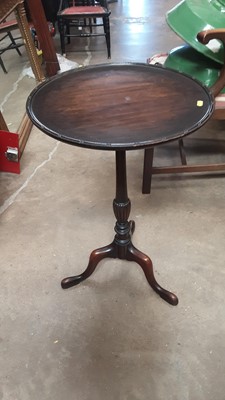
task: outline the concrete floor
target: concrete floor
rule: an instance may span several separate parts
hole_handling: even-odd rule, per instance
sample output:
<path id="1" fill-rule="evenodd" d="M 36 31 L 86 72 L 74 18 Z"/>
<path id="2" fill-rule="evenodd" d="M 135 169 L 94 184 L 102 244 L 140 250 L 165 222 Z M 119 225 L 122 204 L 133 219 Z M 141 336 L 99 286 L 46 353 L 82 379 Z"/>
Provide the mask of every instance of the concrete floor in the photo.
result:
<path id="1" fill-rule="evenodd" d="M 55 141 L 34 128 L 22 157 L 20 175 L 0 174 L 1 261 L 0 320 L 0 400 L 7 400 L 148 400 L 224 400 L 225 386 L 224 372 L 225 354 L 224 290 L 225 286 L 224 258 L 225 206 L 224 177 L 182 176 L 154 176 L 151 196 L 141 194 L 143 151 L 129 152 L 127 156 L 129 197 L 132 201 L 131 215 L 136 221 L 134 244 L 152 257 L 156 277 L 160 284 L 179 295 L 179 304 L 176 308 L 164 302 L 150 288 L 138 264 L 117 260 L 104 260 L 88 280 L 67 291 L 61 290 L 60 281 L 63 277 L 82 272 L 86 267 L 91 250 L 109 243 L 113 237 L 114 217 L 111 206 L 114 195 L 115 175 L 114 154 L 72 147 Z M 167 51 L 182 42 L 166 25 L 165 12 L 176 4 L 176 0 L 163 0 L 159 2 L 151 0 L 121 0 L 111 5 L 112 61 L 144 61 L 154 53 Z M 8 72 L 7 76 L 1 71 L 1 107 L 11 130 L 15 131 L 23 114 L 27 96 L 35 85 L 33 79 L 22 74 L 28 64 L 26 53 L 20 59 L 15 52 L 3 55 Z M 223 137 L 224 123 L 211 122 L 186 142 L 194 159 L 223 159 Z M 82 45 L 74 40 L 68 58 L 84 65 L 107 62 L 104 39 L 99 39 Z M 172 163 L 178 160 L 177 143 L 158 149 L 156 163 Z M 200 154 L 198 146 L 205 147 L 206 154 Z M 58 35 L 54 42 L 59 50 Z"/>

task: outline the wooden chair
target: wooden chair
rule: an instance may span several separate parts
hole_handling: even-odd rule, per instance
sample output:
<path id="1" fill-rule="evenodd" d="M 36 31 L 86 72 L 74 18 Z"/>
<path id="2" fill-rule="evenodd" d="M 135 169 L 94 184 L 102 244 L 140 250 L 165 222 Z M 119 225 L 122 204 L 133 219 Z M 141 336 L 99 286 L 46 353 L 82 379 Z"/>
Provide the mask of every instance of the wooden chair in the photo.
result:
<path id="1" fill-rule="evenodd" d="M 25 44 L 21 41 L 22 37 L 21 36 L 17 37 L 12 36 L 12 31 L 18 29 L 18 24 L 15 18 L 14 20 L 5 21 L 1 23 L 0 24 L 0 35 L 4 35 L 0 37 L 0 42 L 3 42 L 3 44 L 0 48 L 0 64 L 5 74 L 7 71 L 3 62 L 1 55 L 7 51 L 10 50 L 15 49 L 20 56 L 21 56 L 21 52 L 20 52 L 19 48 Z"/>
<path id="2" fill-rule="evenodd" d="M 188 164 L 183 140 L 179 140 L 178 142 L 181 161 L 181 165 L 168 166 L 154 167 L 153 165 L 154 151 L 154 147 L 145 150 L 144 155 L 143 177 L 142 186 L 142 194 L 149 194 L 151 190 L 151 183 L 153 174 L 164 174 L 181 173 L 212 172 L 225 171 L 225 163 L 221 163 L 217 164 L 214 163 L 210 164 Z M 221 69 L 220 75 L 217 81 L 210 89 L 215 99 L 215 109 L 213 114 L 213 118 L 216 119 L 225 120 L 225 94 L 219 94 L 225 85 L 225 62 Z M 216 29 L 214 30 L 207 30 L 199 33 L 197 38 L 202 44 L 207 45 L 210 40 L 214 39 L 221 40 L 225 49 L 225 29 Z"/>
<path id="3" fill-rule="evenodd" d="M 60 36 L 62 54 L 65 54 L 65 38 L 67 38 L 67 43 L 70 43 L 70 37 L 88 37 L 105 36 L 107 48 L 108 58 L 112 57 L 111 56 L 110 33 L 110 26 L 109 17 L 111 12 L 108 8 L 107 0 L 100 0 L 97 2 L 94 0 L 61 0 L 58 15 L 58 24 Z M 99 32 L 97 27 L 103 27 L 103 31 Z M 70 30 L 73 26 L 73 32 Z"/>

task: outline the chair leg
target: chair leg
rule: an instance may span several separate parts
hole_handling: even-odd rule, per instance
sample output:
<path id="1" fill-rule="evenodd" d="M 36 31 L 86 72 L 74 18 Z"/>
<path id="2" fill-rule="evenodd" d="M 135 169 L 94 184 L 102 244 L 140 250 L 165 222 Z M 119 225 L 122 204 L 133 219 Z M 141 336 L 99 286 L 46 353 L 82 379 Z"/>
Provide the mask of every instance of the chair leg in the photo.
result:
<path id="1" fill-rule="evenodd" d="M 68 21 L 66 24 L 66 35 L 70 35 L 70 26 Z M 70 44 L 70 36 L 67 36 L 67 44 Z"/>
<path id="2" fill-rule="evenodd" d="M 65 54 L 65 41 L 64 28 L 65 30 L 64 26 L 64 23 L 61 17 L 60 19 L 59 17 L 58 22 L 58 27 L 60 36 L 61 50 L 62 55 Z"/>
<path id="3" fill-rule="evenodd" d="M 15 40 L 12 35 L 10 31 L 9 30 L 8 35 L 12 43 L 15 47 L 15 49 L 20 56 L 22 56 L 22 54 L 19 49 Z"/>
<path id="4" fill-rule="evenodd" d="M 143 174 L 142 189 L 142 193 L 145 194 L 149 194 L 151 191 L 152 170 L 153 165 L 154 147 L 147 149 L 145 149 L 144 154 L 144 159 Z"/>
<path id="5" fill-rule="evenodd" d="M 91 35 L 93 31 L 92 28 L 92 20 L 93 19 L 89 18 L 89 28 Z"/>
<path id="6" fill-rule="evenodd" d="M 1 55 L 0 58 L 0 64 L 5 74 L 7 74 L 7 71 L 2 60 Z"/>
<path id="7" fill-rule="evenodd" d="M 110 27 L 109 18 L 107 17 L 105 18 L 103 18 L 103 22 L 104 30 L 106 41 L 107 48 L 108 58 L 111 58 L 111 49 L 110 32 Z"/>
<path id="8" fill-rule="evenodd" d="M 179 142 L 179 147 L 180 157 L 182 165 L 187 165 L 187 162 L 185 150 L 184 146 L 183 139 L 180 139 Z"/>

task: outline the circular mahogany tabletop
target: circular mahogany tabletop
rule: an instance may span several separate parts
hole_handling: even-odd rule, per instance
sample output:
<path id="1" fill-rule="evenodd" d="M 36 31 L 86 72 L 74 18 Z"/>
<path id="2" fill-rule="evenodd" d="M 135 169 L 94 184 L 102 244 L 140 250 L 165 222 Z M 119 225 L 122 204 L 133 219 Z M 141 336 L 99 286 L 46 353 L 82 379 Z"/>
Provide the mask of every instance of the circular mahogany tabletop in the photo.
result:
<path id="1" fill-rule="evenodd" d="M 27 109 L 29 117 L 39 129 L 58 140 L 74 145 L 97 149 L 112 150 L 129 150 L 150 147 L 181 138 L 200 128 L 209 118 L 213 111 L 213 98 L 210 92 L 198 82 L 190 77 L 166 68 L 144 64 L 133 63 L 129 64 L 103 64 L 76 69 L 58 75 L 39 85 L 30 95 L 27 101 Z"/>

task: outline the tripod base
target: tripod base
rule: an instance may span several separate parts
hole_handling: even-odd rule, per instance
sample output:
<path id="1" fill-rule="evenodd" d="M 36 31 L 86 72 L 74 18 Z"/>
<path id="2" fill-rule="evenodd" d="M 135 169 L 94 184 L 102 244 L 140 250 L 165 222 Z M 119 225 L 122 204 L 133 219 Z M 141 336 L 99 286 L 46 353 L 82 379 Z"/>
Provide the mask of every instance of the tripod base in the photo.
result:
<path id="1" fill-rule="evenodd" d="M 110 244 L 106 246 L 93 250 L 90 256 L 88 265 L 85 271 L 81 274 L 76 276 L 68 277 L 62 280 L 61 285 L 63 289 L 66 289 L 79 284 L 81 282 L 89 277 L 93 273 L 99 262 L 105 258 L 115 258 L 124 259 L 128 261 L 133 261 L 140 265 L 144 273 L 149 284 L 156 293 L 163 299 L 170 304 L 174 306 L 178 304 L 178 299 L 176 295 L 168 291 L 160 286 L 157 282 L 154 276 L 152 262 L 150 258 L 146 255 L 134 247 L 130 239 L 127 244 L 121 245 L 117 240 L 117 236 L 115 236 L 114 241 Z M 133 233 L 135 228 L 135 224 L 133 220 L 129 222 L 130 228 L 130 238 Z"/>

